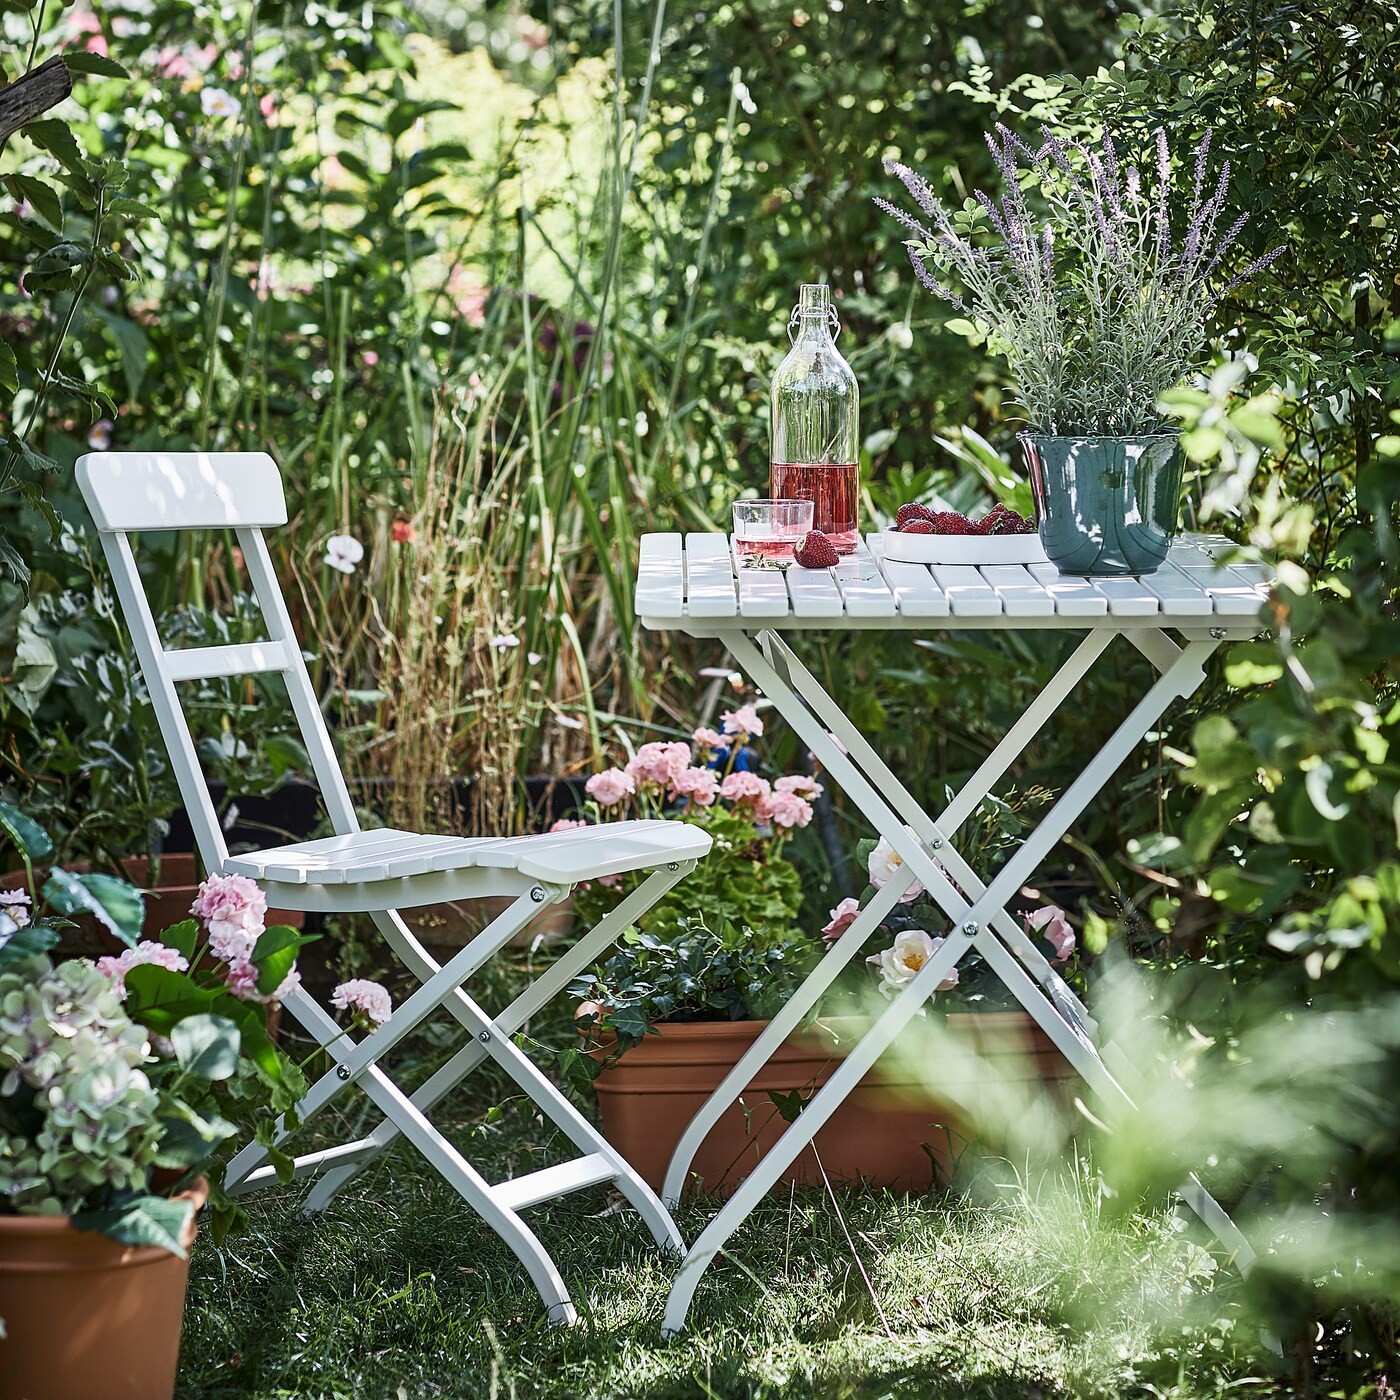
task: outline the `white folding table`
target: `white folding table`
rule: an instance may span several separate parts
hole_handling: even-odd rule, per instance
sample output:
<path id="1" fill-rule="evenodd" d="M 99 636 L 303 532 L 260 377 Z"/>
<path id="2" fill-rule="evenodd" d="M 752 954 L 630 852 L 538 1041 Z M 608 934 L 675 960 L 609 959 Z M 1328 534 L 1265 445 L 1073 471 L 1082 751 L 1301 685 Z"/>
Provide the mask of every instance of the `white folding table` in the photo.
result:
<path id="1" fill-rule="evenodd" d="M 675 1151 L 661 1195 L 670 1203 L 679 1201 L 694 1154 L 713 1125 L 811 1009 L 914 880 L 922 883 L 950 921 L 950 933 L 935 956 L 899 993 L 690 1247 L 670 1294 L 663 1330 L 682 1330 L 693 1295 L 709 1262 L 968 951 L 976 950 L 1108 1108 L 1131 1105 L 1132 1068 L 1117 1051 L 1100 1052 L 1088 1011 L 1006 909 L 1009 902 L 1173 700 L 1191 695 L 1202 682 L 1205 662 L 1222 643 L 1258 634 L 1269 578 L 1261 566 L 1222 563 L 1231 542 L 1217 536 L 1185 536 L 1174 544 L 1162 569 L 1148 576 L 1092 580 L 1062 576 L 1051 566 L 929 566 L 884 560 L 876 533 L 832 570 L 737 569 L 730 540 L 721 534 L 643 535 L 634 606 L 643 626 L 718 640 L 904 862 L 899 873 L 878 891 L 694 1118 Z M 992 628 L 1075 630 L 1085 637 L 965 785 L 936 817 L 925 812 L 788 644 L 786 633 L 888 629 L 919 633 Z M 980 880 L 954 845 L 954 837 L 991 789 L 1117 637 L 1141 651 L 1158 675 L 1133 709 L 989 882 Z M 1182 1197 L 1247 1269 L 1253 1252 L 1229 1218 L 1194 1176 L 1181 1189 Z"/>

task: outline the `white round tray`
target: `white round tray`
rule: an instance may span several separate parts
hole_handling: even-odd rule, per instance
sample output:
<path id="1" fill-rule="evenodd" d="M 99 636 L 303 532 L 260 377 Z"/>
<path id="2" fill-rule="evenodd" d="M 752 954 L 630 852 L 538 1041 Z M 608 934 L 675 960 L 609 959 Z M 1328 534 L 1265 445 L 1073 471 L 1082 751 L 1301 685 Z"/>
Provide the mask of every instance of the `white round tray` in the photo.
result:
<path id="1" fill-rule="evenodd" d="M 933 564 L 963 565 L 1044 563 L 1049 561 L 1037 534 L 999 536 L 910 534 L 886 528 L 882 533 L 883 551 L 886 558 L 894 561 Z"/>

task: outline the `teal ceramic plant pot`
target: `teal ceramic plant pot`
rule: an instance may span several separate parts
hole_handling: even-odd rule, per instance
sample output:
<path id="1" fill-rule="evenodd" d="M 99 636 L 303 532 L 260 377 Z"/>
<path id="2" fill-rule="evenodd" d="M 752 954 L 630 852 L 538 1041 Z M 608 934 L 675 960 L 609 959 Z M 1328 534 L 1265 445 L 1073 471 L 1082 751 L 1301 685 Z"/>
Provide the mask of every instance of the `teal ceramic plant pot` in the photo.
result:
<path id="1" fill-rule="evenodd" d="M 1025 432 L 1018 435 L 1031 478 L 1039 521 L 1040 538 L 1049 559 L 1062 573 L 1093 576 L 1140 574 L 1154 572 L 1164 560 L 1178 528 L 1184 458 L 1176 432 L 1135 437 L 1051 436 Z"/>

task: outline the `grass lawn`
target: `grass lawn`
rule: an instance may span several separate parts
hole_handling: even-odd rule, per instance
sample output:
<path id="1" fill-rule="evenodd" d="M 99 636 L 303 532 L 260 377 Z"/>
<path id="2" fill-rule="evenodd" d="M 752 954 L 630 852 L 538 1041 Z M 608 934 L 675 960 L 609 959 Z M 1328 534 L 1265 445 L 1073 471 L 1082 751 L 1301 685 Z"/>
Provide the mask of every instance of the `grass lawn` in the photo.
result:
<path id="1" fill-rule="evenodd" d="M 841 1220 L 821 1190 L 774 1195 L 701 1284 L 688 1335 L 667 1345 L 658 1336 L 671 1268 L 630 1212 L 613 1210 L 601 1187 L 535 1212 L 534 1221 L 574 1292 L 582 1321 L 573 1330 L 546 1326 L 540 1301 L 513 1257 L 414 1156 L 401 1150 L 367 1171 L 317 1220 L 297 1215 L 302 1187 L 256 1196 L 251 1227 L 218 1249 L 206 1240 L 195 1252 L 179 1394 L 184 1397 L 471 1397 L 757 1400 L 793 1396 L 840 1400 L 1078 1396 L 1206 1397 L 1276 1388 L 1251 1327 L 1230 1325 L 1238 1306 L 1232 1274 L 1216 1271 L 1171 1215 L 1130 1218 L 1112 1227 L 1084 1228 L 1085 1215 L 1062 1198 L 1042 1197 L 1027 1210 L 862 1191 L 840 1194 Z M 691 1240 L 711 1213 L 704 1205 L 683 1209 L 677 1222 Z"/>

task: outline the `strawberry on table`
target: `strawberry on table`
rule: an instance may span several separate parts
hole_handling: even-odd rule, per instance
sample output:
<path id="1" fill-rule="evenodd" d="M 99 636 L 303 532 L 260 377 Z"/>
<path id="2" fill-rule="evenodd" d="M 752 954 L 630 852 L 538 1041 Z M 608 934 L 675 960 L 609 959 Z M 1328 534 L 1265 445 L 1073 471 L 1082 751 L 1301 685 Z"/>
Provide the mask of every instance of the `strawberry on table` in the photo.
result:
<path id="1" fill-rule="evenodd" d="M 929 507 L 917 502 L 910 502 L 902 505 L 898 508 L 896 516 L 896 527 L 902 531 L 911 520 L 931 520 L 934 514 Z"/>
<path id="2" fill-rule="evenodd" d="M 800 567 L 817 569 L 835 567 L 838 563 L 840 558 L 832 542 L 824 532 L 811 529 L 794 550 L 794 560 Z"/>

